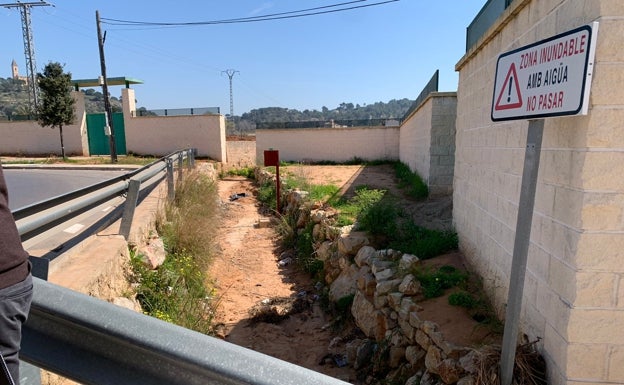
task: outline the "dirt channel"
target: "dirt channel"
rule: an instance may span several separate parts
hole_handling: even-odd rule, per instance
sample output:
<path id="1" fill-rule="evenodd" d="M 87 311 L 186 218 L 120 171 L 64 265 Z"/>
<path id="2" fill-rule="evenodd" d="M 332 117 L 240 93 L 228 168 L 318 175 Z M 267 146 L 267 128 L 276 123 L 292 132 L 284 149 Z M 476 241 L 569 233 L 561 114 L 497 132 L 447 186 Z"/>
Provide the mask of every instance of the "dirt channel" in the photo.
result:
<path id="1" fill-rule="evenodd" d="M 300 272 L 294 264 L 279 264 L 280 250 L 275 229 L 264 224 L 268 218 L 264 217 L 255 195 L 256 188 L 251 181 L 240 177 L 229 177 L 218 182 L 219 195 L 223 205 L 223 216 L 220 226 L 220 251 L 214 261 L 210 274 L 214 281 L 220 301 L 216 322 L 220 324 L 218 335 L 228 341 L 352 383 L 356 383 L 356 373 L 350 367 L 339 367 L 326 359 L 335 336 L 349 334 L 349 330 L 337 331 L 331 327 L 331 317 L 323 312 L 315 296 L 317 283 L 306 274 Z M 402 196 L 391 166 L 290 166 L 287 172 L 317 184 L 333 184 L 341 187 L 341 194 L 351 195 L 358 185 L 387 189 L 397 196 Z M 443 297 L 424 305 L 426 317 L 440 325 L 446 337 L 460 344 L 470 344 L 482 337 L 471 332 L 476 329 L 474 321 L 445 304 Z M 311 306 L 279 323 L 251 322 L 253 309 L 276 298 L 296 298 L 300 296 Z M 437 228 L 450 227 L 450 198 L 430 200 L 427 205 L 404 199 L 415 217 Z M 456 253 L 444 257 L 436 263 L 462 265 L 462 256 Z"/>

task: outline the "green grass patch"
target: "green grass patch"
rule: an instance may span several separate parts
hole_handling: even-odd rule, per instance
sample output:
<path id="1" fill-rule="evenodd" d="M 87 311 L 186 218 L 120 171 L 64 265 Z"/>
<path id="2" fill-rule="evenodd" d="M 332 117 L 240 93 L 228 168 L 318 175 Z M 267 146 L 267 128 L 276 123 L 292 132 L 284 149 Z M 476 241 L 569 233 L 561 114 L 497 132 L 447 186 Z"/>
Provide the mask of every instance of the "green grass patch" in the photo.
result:
<path id="1" fill-rule="evenodd" d="M 412 172 L 408 166 L 400 162 L 396 162 L 394 165 L 395 174 L 399 181 L 399 187 L 406 190 L 408 196 L 421 200 L 427 198 L 429 193 L 427 185 L 417 173 Z"/>
<path id="2" fill-rule="evenodd" d="M 228 176 L 239 176 L 244 177 L 250 179 L 255 179 L 255 168 L 253 167 L 242 167 L 244 168 L 231 169 L 224 173 L 221 177 Z"/>
<path id="3" fill-rule="evenodd" d="M 443 295 L 446 290 L 464 283 L 468 278 L 468 274 L 451 266 L 446 265 L 434 270 L 418 270 L 414 272 L 414 276 L 420 281 L 425 298 L 435 298 Z"/>

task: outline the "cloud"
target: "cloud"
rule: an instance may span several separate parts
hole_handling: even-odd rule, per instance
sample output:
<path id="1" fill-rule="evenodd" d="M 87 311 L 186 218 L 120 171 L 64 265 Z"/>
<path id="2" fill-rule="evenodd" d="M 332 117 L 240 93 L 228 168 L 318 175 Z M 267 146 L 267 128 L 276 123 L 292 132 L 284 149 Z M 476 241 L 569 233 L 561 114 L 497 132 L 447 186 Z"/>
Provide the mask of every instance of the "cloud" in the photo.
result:
<path id="1" fill-rule="evenodd" d="M 250 16 L 256 16 L 265 11 L 273 7 L 275 3 L 271 2 L 266 2 L 254 9 L 250 12 Z"/>

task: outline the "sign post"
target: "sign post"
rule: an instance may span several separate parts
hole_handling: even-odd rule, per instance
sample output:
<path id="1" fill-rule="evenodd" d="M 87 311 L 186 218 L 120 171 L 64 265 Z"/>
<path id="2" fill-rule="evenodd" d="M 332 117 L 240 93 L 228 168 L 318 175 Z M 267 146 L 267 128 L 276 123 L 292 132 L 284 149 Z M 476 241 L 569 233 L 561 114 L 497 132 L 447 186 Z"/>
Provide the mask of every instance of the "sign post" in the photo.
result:
<path id="1" fill-rule="evenodd" d="M 501 385 L 511 385 L 512 381 L 529 245 L 544 125 L 544 117 L 583 115 L 587 114 L 598 23 L 593 23 L 500 55 L 497 64 L 491 114 L 492 121 L 499 121 L 528 119 L 529 123 L 513 253 L 500 366 Z"/>
<path id="2" fill-rule="evenodd" d="M 264 167 L 272 166 L 276 166 L 276 209 L 279 215 L 280 211 L 280 194 L 281 196 L 280 188 L 281 184 L 280 180 L 279 163 L 279 151 L 271 149 L 267 150 L 264 150 Z"/>

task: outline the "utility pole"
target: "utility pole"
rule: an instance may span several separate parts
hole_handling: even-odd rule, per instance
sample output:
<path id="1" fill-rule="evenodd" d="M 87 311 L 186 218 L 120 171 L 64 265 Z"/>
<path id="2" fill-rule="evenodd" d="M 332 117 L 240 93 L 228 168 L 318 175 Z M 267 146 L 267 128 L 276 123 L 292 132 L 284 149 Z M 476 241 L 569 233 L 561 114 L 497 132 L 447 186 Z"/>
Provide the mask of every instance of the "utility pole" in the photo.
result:
<path id="1" fill-rule="evenodd" d="M 21 16 L 24 47 L 25 58 L 26 62 L 27 82 L 29 93 L 29 105 L 33 113 L 37 109 L 39 97 L 39 91 L 36 80 L 36 69 L 34 42 L 31 25 L 30 9 L 34 6 L 49 6 L 52 5 L 42 0 L 37 2 L 20 2 L 4 4 L 0 4 L 0 6 L 10 9 L 13 8 L 19 8 Z"/>
<path id="2" fill-rule="evenodd" d="M 107 125 L 104 130 L 108 133 L 108 129 L 110 129 L 109 139 L 109 143 L 111 159 L 111 163 L 117 163 L 117 157 L 114 128 L 112 112 L 112 108 L 110 103 L 108 89 L 106 73 L 106 68 L 104 52 L 105 33 L 102 37 L 99 10 L 96 10 L 96 18 L 98 41 L 100 59 L 101 69 L 101 74 L 100 83 L 103 91 Z"/>
<path id="3" fill-rule="evenodd" d="M 233 93 L 233 78 L 236 73 L 239 73 L 239 71 L 232 69 L 227 69 L 229 70 L 222 71 L 222 73 L 226 73 L 229 78 L 230 100 L 230 119 L 232 122 L 234 126 L 234 131 L 236 131 L 236 124 L 234 118 L 234 114 Z"/>

